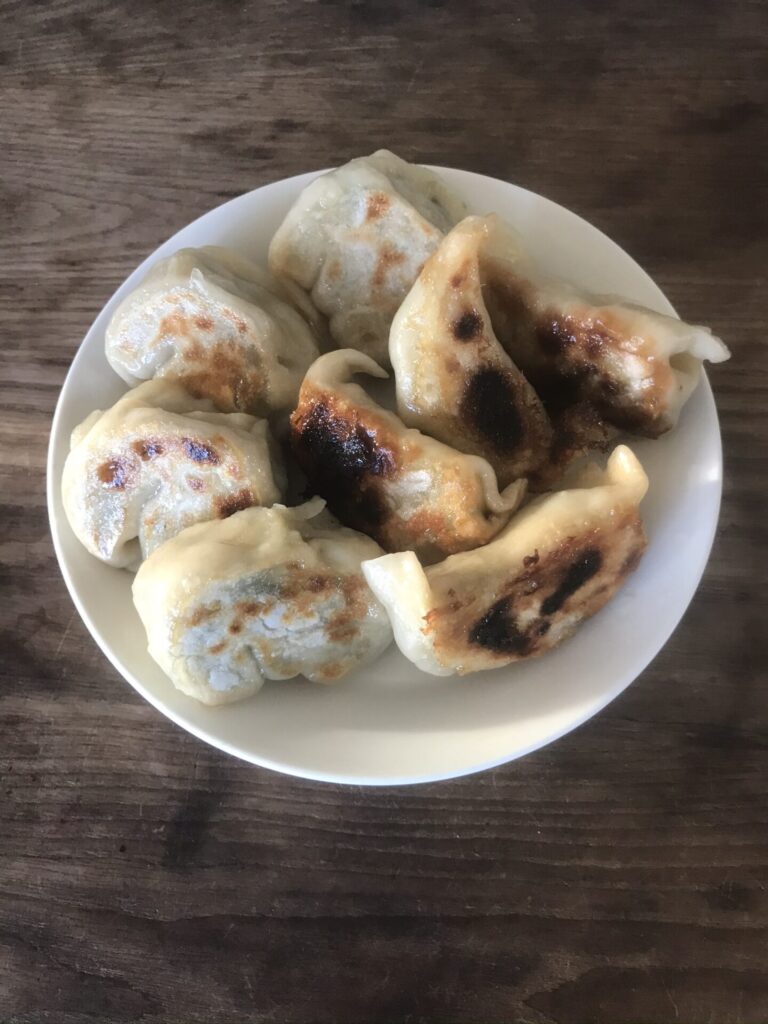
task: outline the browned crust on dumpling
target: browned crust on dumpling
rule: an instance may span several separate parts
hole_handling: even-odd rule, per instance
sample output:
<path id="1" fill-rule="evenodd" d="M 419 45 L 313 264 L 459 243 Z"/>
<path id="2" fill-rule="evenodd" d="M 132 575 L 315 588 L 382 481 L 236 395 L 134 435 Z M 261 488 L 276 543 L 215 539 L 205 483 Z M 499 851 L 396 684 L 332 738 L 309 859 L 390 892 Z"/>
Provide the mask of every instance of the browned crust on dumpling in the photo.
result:
<path id="1" fill-rule="evenodd" d="M 197 492 L 205 491 L 210 481 L 210 471 L 215 470 L 223 480 L 237 480 L 240 472 L 233 452 L 224 436 L 217 434 L 212 438 L 195 437 L 192 433 L 184 436 L 167 435 L 159 436 L 154 432 L 151 437 L 134 439 L 128 443 L 116 444 L 111 452 L 93 470 L 101 486 L 107 490 L 127 491 L 142 483 L 142 463 L 153 462 L 160 468 L 165 459 L 177 460 L 175 464 L 187 464 L 196 471 L 185 475 L 184 479 L 189 490 Z M 259 503 L 259 497 L 246 487 L 233 494 L 215 498 L 211 514 L 223 519 L 243 509 Z"/>
<path id="2" fill-rule="evenodd" d="M 241 634 L 248 629 L 248 619 L 268 617 L 279 604 L 284 607 L 282 622 L 286 628 L 301 626 L 302 620 L 314 620 L 316 613 L 318 595 L 336 594 L 341 596 L 342 604 L 324 626 L 324 632 L 329 644 L 353 644 L 361 634 L 361 626 L 369 611 L 371 595 L 362 577 L 356 574 L 342 574 L 304 569 L 297 563 L 289 563 L 284 567 L 291 572 L 282 582 L 276 583 L 273 593 L 257 599 L 241 600 L 235 605 L 225 633 L 207 650 L 211 654 L 223 654 L 230 645 L 237 649 L 242 646 Z M 348 672 L 350 666 L 341 660 L 324 665 L 317 677 L 319 682 L 331 682 Z M 214 609 L 198 606 L 188 613 L 186 625 L 194 627 L 221 611 L 220 606 Z M 275 660 L 275 651 L 265 638 L 254 640 L 265 662 L 270 663 Z"/>
<path id="3" fill-rule="evenodd" d="M 488 541 L 503 526 L 503 519 L 492 515 L 485 517 L 458 497 L 462 488 L 450 488 L 455 500 L 432 500 L 407 518 L 401 514 L 394 487 L 399 477 L 415 466 L 423 453 L 394 430 L 386 416 L 366 407 L 360 408 L 339 395 L 305 382 L 301 390 L 299 404 L 291 418 L 291 445 L 296 458 L 309 480 L 313 492 L 325 498 L 331 511 L 344 523 L 371 536 L 387 551 L 418 550 L 422 557 L 430 560 L 475 547 Z"/>
<path id="4" fill-rule="evenodd" d="M 539 655 L 555 646 L 572 633 L 580 622 L 594 614 L 607 603 L 638 564 L 647 545 L 642 523 L 636 511 L 631 509 L 618 521 L 569 538 L 556 549 L 545 554 L 533 551 L 526 555 L 520 565 L 512 567 L 507 578 L 490 586 L 481 578 L 462 591 L 460 598 L 451 591 L 446 592 L 444 602 L 431 610 L 426 617 L 426 630 L 433 635 L 437 659 L 445 664 L 466 664 L 466 671 L 497 667 L 520 659 Z"/>
<path id="5" fill-rule="evenodd" d="M 565 315 L 554 309 L 536 310 L 533 287 L 530 282 L 516 275 L 496 272 L 490 275 L 486 287 L 486 295 L 499 341 L 535 388 L 548 412 L 554 417 L 573 406 L 590 402 L 599 416 L 612 427 L 651 437 L 658 437 L 669 429 L 668 396 L 674 385 L 674 371 L 665 360 L 656 358 L 651 340 L 635 336 L 628 337 L 619 317 L 608 308 L 596 309 L 584 303 L 576 314 Z M 643 364 L 642 401 L 635 392 L 627 394 L 611 368 L 611 356 L 618 353 L 635 355 Z"/>
<path id="6" fill-rule="evenodd" d="M 440 294 L 440 309 L 436 335 L 431 342 L 434 351 L 429 362 L 429 384 L 441 397 L 441 407 L 429 411 L 430 432 L 463 452 L 482 456 L 491 464 L 502 487 L 517 478 L 531 476 L 547 462 L 553 438 L 552 425 L 534 389 L 518 367 L 503 352 L 495 336 L 493 316 L 485 306 L 484 273 L 476 259 L 464 258 L 446 271 L 440 251 L 426 263 L 420 279 L 426 292 Z"/>

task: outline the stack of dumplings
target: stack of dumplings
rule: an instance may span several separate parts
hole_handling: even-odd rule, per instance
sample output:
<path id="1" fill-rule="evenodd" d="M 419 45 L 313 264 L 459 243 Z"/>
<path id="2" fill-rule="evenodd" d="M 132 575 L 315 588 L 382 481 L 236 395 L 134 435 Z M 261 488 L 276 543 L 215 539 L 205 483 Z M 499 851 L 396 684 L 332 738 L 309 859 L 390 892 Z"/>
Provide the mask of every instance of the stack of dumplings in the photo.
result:
<path id="1" fill-rule="evenodd" d="M 116 568 L 135 571 L 133 594 L 151 655 L 180 691 L 209 706 L 253 696 L 267 680 L 336 681 L 378 657 L 394 640 L 410 663 L 432 675 L 467 674 L 544 654 L 608 602 L 639 562 L 647 545 L 639 510 L 649 480 L 623 436 L 658 437 L 674 427 L 701 374 L 701 361 L 722 362 L 729 350 L 708 331 L 610 296 L 593 296 L 540 272 L 517 234 L 496 215 L 475 216 L 437 174 L 382 150 L 316 178 L 298 197 L 271 241 L 267 270 L 219 246 L 182 250 L 156 264 L 116 310 L 106 332 L 106 358 L 131 389 L 108 410 L 93 412 L 73 433 L 62 481 L 63 504 L 74 534 L 93 556 Z M 607 453 L 605 469 L 584 456 Z"/>

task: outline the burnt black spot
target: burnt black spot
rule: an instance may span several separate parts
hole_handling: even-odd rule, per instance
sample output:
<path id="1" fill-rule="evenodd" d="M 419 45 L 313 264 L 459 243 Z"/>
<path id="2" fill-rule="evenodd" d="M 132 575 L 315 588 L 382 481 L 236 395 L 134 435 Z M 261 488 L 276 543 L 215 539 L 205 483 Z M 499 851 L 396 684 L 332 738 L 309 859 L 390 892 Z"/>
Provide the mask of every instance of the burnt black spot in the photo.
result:
<path id="1" fill-rule="evenodd" d="M 540 323 L 537 328 L 537 339 L 543 352 L 551 356 L 559 356 L 568 350 L 571 346 L 575 345 L 577 340 L 575 335 L 558 317 Z"/>
<path id="2" fill-rule="evenodd" d="M 130 475 L 130 467 L 124 458 L 115 458 L 101 465 L 97 471 L 99 479 L 104 486 L 110 489 L 119 490 L 124 490 L 129 481 Z"/>
<path id="3" fill-rule="evenodd" d="M 570 596 L 587 583 L 599 570 L 602 564 L 602 553 L 597 549 L 587 549 L 575 560 L 567 571 L 562 581 L 556 590 L 542 602 L 540 611 L 542 615 L 550 616 L 559 610 Z"/>
<path id="4" fill-rule="evenodd" d="M 549 630 L 551 625 L 549 621 L 545 620 L 540 621 L 535 630 L 537 636 L 541 637 L 545 635 Z"/>
<path id="5" fill-rule="evenodd" d="M 488 367 L 478 371 L 467 383 L 460 405 L 460 414 L 499 454 L 512 454 L 524 440 L 524 424 L 515 404 L 515 387 L 510 375 L 499 369 Z"/>
<path id="6" fill-rule="evenodd" d="M 191 438 L 183 438 L 182 443 L 183 449 L 189 458 L 196 462 L 203 463 L 208 463 L 214 465 L 218 464 L 220 460 L 219 455 L 213 447 L 203 442 L 198 441 Z"/>
<path id="7" fill-rule="evenodd" d="M 325 404 L 317 403 L 311 410 L 309 415 L 295 423 L 292 432 L 292 445 L 296 456 L 316 493 L 325 498 L 332 512 L 353 525 L 375 526 L 384 520 L 387 510 L 379 492 L 378 481 L 392 472 L 395 467 L 393 453 L 378 443 L 374 434 L 359 423 L 354 423 L 334 414 Z"/>
<path id="8" fill-rule="evenodd" d="M 254 503 L 254 497 L 251 491 L 246 488 L 235 494 L 218 499 L 216 503 L 219 518 L 226 518 L 241 510 L 251 507 Z"/>
<path id="9" fill-rule="evenodd" d="M 470 341 L 483 331 L 483 317 L 475 310 L 473 309 L 466 312 L 453 323 L 452 327 L 454 335 L 460 341 Z"/>
<path id="10" fill-rule="evenodd" d="M 529 652 L 531 647 L 531 639 L 519 630 L 511 611 L 512 598 L 508 596 L 497 601 L 474 625 L 469 632 L 469 642 L 500 654 L 523 656 Z"/>

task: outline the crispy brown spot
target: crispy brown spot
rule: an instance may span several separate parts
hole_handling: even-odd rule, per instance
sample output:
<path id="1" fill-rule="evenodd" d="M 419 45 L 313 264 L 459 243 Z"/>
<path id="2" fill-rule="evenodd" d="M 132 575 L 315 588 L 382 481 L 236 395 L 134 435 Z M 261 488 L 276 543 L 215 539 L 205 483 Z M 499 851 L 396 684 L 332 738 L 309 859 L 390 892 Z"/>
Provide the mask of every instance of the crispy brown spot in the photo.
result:
<path id="1" fill-rule="evenodd" d="M 262 612 L 264 607 L 261 602 L 251 601 L 243 601 L 237 603 L 236 608 L 243 616 L 253 616 L 260 615 Z"/>
<path id="2" fill-rule="evenodd" d="M 196 366 L 180 376 L 179 380 L 194 397 L 209 397 L 221 411 L 239 410 L 257 414 L 264 411 L 264 399 L 265 382 L 258 363 L 251 363 L 247 354 L 249 347 L 230 340 L 216 342 L 210 345 L 203 346 L 198 343 L 186 347 L 185 353 Z"/>
<path id="3" fill-rule="evenodd" d="M 337 614 L 328 624 L 326 628 L 326 635 L 331 642 L 341 644 L 351 642 L 357 636 L 359 629 L 357 618 L 348 612 Z"/>
<path id="4" fill-rule="evenodd" d="M 100 481 L 105 487 L 115 490 L 124 490 L 132 480 L 133 474 L 131 464 L 124 458 L 118 457 L 100 465 L 97 470 L 97 476 Z"/>
<path id="5" fill-rule="evenodd" d="M 531 566 L 536 565 L 539 561 L 539 553 L 537 548 L 532 555 L 523 557 L 523 565 L 527 568 Z"/>
<path id="6" fill-rule="evenodd" d="M 221 315 L 232 323 L 240 334 L 246 333 L 247 329 L 247 325 L 246 321 L 231 309 L 227 308 L 223 308 L 221 311 Z"/>
<path id="7" fill-rule="evenodd" d="M 405 254 L 389 245 L 385 243 L 382 247 L 377 260 L 372 279 L 373 286 L 378 288 L 382 286 L 386 276 L 391 269 L 401 264 L 405 261 Z"/>
<path id="8" fill-rule="evenodd" d="M 460 272 L 453 275 L 450 280 L 450 284 L 452 288 L 457 289 L 461 287 L 464 283 L 465 277 L 463 273 Z"/>
<path id="9" fill-rule="evenodd" d="M 321 576 L 311 576 L 306 583 L 306 589 L 313 593 L 318 593 L 328 588 L 332 582 L 329 578 Z"/>
<path id="10" fill-rule="evenodd" d="M 222 652 L 226 647 L 226 641 L 221 641 L 209 647 L 209 653 L 214 655 Z"/>
<path id="11" fill-rule="evenodd" d="M 228 517 L 237 512 L 250 507 L 256 503 L 252 492 L 248 489 L 243 489 L 233 495 L 217 498 L 215 503 L 218 517 L 223 519 Z"/>
<path id="12" fill-rule="evenodd" d="M 189 335 L 189 320 L 185 315 L 177 311 L 164 315 L 160 322 L 158 330 L 161 335 L 168 335 L 177 337 Z"/>
<path id="13" fill-rule="evenodd" d="M 344 674 L 347 669 L 343 662 L 334 662 L 324 665 L 320 671 L 318 678 L 323 682 L 333 682 Z"/>
<path id="14" fill-rule="evenodd" d="M 238 620 L 234 620 L 228 627 L 228 631 L 233 635 L 237 635 L 242 631 L 243 627 L 242 623 Z"/>
<path id="15" fill-rule="evenodd" d="M 186 481 L 189 488 L 194 491 L 199 491 L 203 490 L 205 486 L 204 482 L 201 478 L 192 476 L 187 476 Z"/>
<path id="16" fill-rule="evenodd" d="M 195 462 L 216 465 L 220 462 L 220 457 L 213 446 L 205 442 L 190 438 L 182 438 L 181 443 L 184 451 L 187 456 Z"/>
<path id="17" fill-rule="evenodd" d="M 200 329 L 205 331 L 209 331 L 213 329 L 214 325 L 213 319 L 208 314 L 198 314 L 193 318 L 196 326 Z"/>
<path id="18" fill-rule="evenodd" d="M 159 442 L 152 440 L 141 440 L 133 443 L 132 448 L 139 456 L 143 461 L 147 461 L 156 458 L 164 453 L 164 448 Z"/>
<path id="19" fill-rule="evenodd" d="M 366 205 L 366 221 L 374 220 L 378 218 L 388 210 L 391 204 L 390 198 L 384 192 L 375 192 L 368 195 Z"/>
<path id="20" fill-rule="evenodd" d="M 453 333 L 457 340 L 464 342 L 472 340 L 483 332 L 484 323 L 481 315 L 477 310 L 473 309 L 465 312 L 453 322 L 452 327 Z"/>
<path id="21" fill-rule="evenodd" d="M 203 622 L 215 616 L 220 610 L 220 605 L 216 605 L 211 607 L 199 607 L 189 616 L 188 623 L 190 627 L 195 627 L 199 625 Z"/>
<path id="22" fill-rule="evenodd" d="M 459 408 L 460 416 L 499 454 L 510 455 L 525 441 L 524 425 L 516 404 L 516 388 L 511 374 L 494 367 L 486 367 L 479 370 L 468 380 Z"/>

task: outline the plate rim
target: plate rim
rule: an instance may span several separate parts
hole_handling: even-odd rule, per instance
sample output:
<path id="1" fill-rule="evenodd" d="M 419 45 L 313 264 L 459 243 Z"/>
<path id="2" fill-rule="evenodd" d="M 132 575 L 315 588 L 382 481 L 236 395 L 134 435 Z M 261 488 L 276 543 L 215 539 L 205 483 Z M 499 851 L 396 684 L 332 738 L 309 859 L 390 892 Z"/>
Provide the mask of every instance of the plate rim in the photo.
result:
<path id="1" fill-rule="evenodd" d="M 324 168 L 266 182 L 205 211 L 156 246 L 122 282 L 93 317 L 74 354 L 60 388 L 50 428 L 46 461 L 46 499 L 49 527 L 59 570 L 71 599 L 91 638 L 120 676 L 148 703 L 177 726 L 216 749 L 247 763 L 295 778 L 338 785 L 385 787 L 413 786 L 457 779 L 508 764 L 549 745 L 577 729 L 596 716 L 634 682 L 660 654 L 687 612 L 700 584 L 710 558 L 720 518 L 723 484 L 722 438 L 717 407 L 706 371 L 703 365 L 698 388 L 703 389 L 714 416 L 714 447 L 717 493 L 707 541 L 702 547 L 699 562 L 690 574 L 686 593 L 677 615 L 664 631 L 663 638 L 654 653 L 638 656 L 638 663 L 622 673 L 620 680 L 584 712 L 550 734 L 510 753 L 455 770 L 419 774 L 372 776 L 326 771 L 317 771 L 255 754 L 208 732 L 188 720 L 150 692 L 136 675 L 116 657 L 84 606 L 68 568 L 54 511 L 55 500 L 61 484 L 55 474 L 55 451 L 61 432 L 64 413 L 62 398 L 77 368 L 87 338 L 108 307 L 114 307 L 144 274 L 149 266 L 164 256 L 164 251 L 171 248 L 180 234 L 185 233 L 207 217 L 275 185 L 289 186 L 303 179 L 309 181 L 334 168 Z M 458 174 L 516 189 L 576 220 L 590 231 L 602 236 L 623 252 L 638 274 L 644 277 L 663 298 L 671 316 L 678 314 L 660 287 L 640 264 L 616 241 L 581 215 L 542 195 L 512 182 L 461 168 L 422 164 L 438 173 Z"/>

